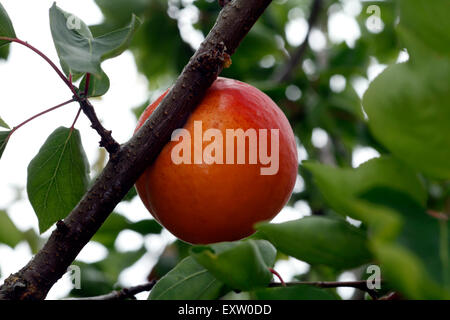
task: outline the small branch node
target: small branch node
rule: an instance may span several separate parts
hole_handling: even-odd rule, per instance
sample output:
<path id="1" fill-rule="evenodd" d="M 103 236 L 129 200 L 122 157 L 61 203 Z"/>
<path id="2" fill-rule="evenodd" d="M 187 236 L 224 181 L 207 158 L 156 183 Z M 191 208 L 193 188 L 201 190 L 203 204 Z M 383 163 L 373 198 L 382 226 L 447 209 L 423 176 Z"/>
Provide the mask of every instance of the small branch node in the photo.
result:
<path id="1" fill-rule="evenodd" d="M 97 116 L 93 106 L 88 99 L 84 96 L 80 97 L 73 97 L 79 103 L 82 110 L 91 122 L 91 127 L 100 135 L 101 139 L 99 145 L 107 150 L 111 155 L 115 153 L 119 150 L 120 146 L 113 138 L 110 130 L 106 130 L 102 125 Z"/>
<path id="2" fill-rule="evenodd" d="M 67 232 L 68 230 L 68 228 L 66 224 L 65 224 L 63 220 L 58 220 L 56 224 L 57 230 L 63 234 Z"/>

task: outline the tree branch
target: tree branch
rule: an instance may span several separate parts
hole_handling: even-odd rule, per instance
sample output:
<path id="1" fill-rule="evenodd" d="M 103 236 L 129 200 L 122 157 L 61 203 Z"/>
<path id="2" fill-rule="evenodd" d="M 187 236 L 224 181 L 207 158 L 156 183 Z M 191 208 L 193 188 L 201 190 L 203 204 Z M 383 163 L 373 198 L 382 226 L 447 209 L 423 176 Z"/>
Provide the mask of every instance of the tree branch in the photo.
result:
<path id="1" fill-rule="evenodd" d="M 156 279 L 152 281 L 141 285 L 123 289 L 118 291 L 114 291 L 108 294 L 97 296 L 84 298 L 80 298 L 66 299 L 69 300 L 118 300 L 135 299 L 135 295 L 142 292 L 150 291 L 156 283 Z"/>
<path id="2" fill-rule="evenodd" d="M 100 146 L 105 148 L 110 154 L 110 155 L 115 154 L 119 150 L 120 146 L 114 139 L 111 134 L 113 132 L 105 129 L 99 120 L 97 116 L 94 108 L 90 102 L 87 97 L 83 97 L 79 98 L 74 96 L 73 100 L 74 98 L 80 105 L 80 107 L 90 121 L 91 123 L 91 127 L 97 131 L 101 138 Z M 88 83 L 88 80 L 85 82 Z"/>
<path id="3" fill-rule="evenodd" d="M 172 88 L 158 107 L 136 134 L 115 153 L 89 190 L 65 220 L 59 224 L 44 246 L 23 269 L 7 278 L 0 288 L 0 299 L 10 299 L 31 300 L 44 299 L 52 285 L 62 276 L 81 250 L 86 245 L 115 207 L 127 193 L 139 177 L 155 159 L 163 147 L 169 140 L 173 130 L 182 127 L 190 114 L 201 100 L 222 69 L 224 61 L 224 53 L 232 55 L 242 40 L 272 0 L 234 0 L 222 9 L 214 26 L 200 47 L 188 63 Z"/>
<path id="4" fill-rule="evenodd" d="M 290 286 L 305 285 L 309 285 L 321 288 L 332 288 L 345 287 L 349 287 L 361 290 L 368 293 L 374 300 L 378 300 L 378 294 L 376 290 L 368 288 L 366 280 L 361 280 L 359 281 L 341 281 L 343 282 L 335 281 L 298 281 L 282 283 L 270 283 L 268 287 Z"/>
<path id="5" fill-rule="evenodd" d="M 323 0 L 314 0 L 314 1 L 311 7 L 310 15 L 308 21 L 308 30 L 304 40 L 302 43 L 291 56 L 291 57 L 287 62 L 281 69 L 274 77 L 274 82 L 283 82 L 287 81 L 291 78 L 292 74 L 297 66 L 301 61 L 303 56 L 305 53 L 308 46 L 308 42 L 309 36 L 313 27 L 318 19 L 322 6 Z"/>
<path id="6" fill-rule="evenodd" d="M 110 154 L 116 153 L 120 145 L 112 138 L 111 133 L 103 127 L 98 119 L 94 109 L 91 104 L 87 99 L 87 94 L 89 89 L 90 75 L 88 72 L 86 75 L 86 80 L 84 96 L 79 96 L 72 83 L 72 75 L 70 75 L 68 79 L 59 68 L 42 52 L 25 41 L 15 38 L 4 37 L 0 36 L 0 40 L 3 40 L 18 43 L 32 50 L 47 62 L 70 89 L 74 95 L 70 102 L 75 101 L 79 102 L 81 108 L 91 122 L 91 127 L 95 129 L 101 137 L 100 146 L 105 147 Z M 36 116 L 42 115 L 40 113 Z M 52 109 L 47 111 L 52 111 Z"/>

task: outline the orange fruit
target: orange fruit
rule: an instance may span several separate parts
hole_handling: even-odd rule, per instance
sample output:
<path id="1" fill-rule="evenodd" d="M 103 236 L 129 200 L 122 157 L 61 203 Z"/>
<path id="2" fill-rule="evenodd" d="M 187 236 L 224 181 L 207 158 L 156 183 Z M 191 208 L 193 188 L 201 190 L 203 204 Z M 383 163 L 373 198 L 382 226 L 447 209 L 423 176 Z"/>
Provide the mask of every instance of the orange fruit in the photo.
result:
<path id="1" fill-rule="evenodd" d="M 250 235 L 254 232 L 253 225 L 257 222 L 271 219 L 278 214 L 290 197 L 296 180 L 298 164 L 295 138 L 287 118 L 275 103 L 265 94 L 251 85 L 232 79 L 218 78 L 208 90 L 204 98 L 188 119 L 184 127 L 190 135 L 191 139 L 184 135 L 167 143 L 155 161 L 149 166 L 136 183 L 137 192 L 146 207 L 158 222 L 181 240 L 191 243 L 208 243 L 237 240 Z M 262 131 L 266 130 L 267 155 L 273 156 L 270 161 L 263 161 L 259 153 L 257 162 L 251 162 L 250 140 L 246 138 L 244 150 L 236 138 L 234 142 L 234 159 L 230 155 L 230 161 L 226 161 L 227 152 L 232 151 L 231 139 L 226 141 L 227 129 L 242 129 L 245 133 L 249 128 L 257 133 L 260 140 Z M 219 149 L 223 151 L 222 164 L 219 159 L 214 163 L 208 162 L 205 155 L 200 164 L 194 161 L 194 153 L 200 149 L 200 156 L 205 154 L 207 146 L 220 139 L 222 133 L 222 147 L 209 154 L 220 157 Z M 146 108 L 140 118 L 136 128 L 137 131 L 157 107 L 167 92 Z M 212 128 L 216 129 L 214 138 L 200 140 L 199 144 L 195 144 L 207 130 Z M 190 160 L 178 164 L 173 159 L 173 152 Z M 201 122 L 201 133 L 199 138 L 193 128 Z M 189 147 L 180 153 L 181 142 L 190 142 Z M 239 152 L 245 152 L 245 161 L 238 162 Z M 273 172 L 262 174 L 262 168 L 272 167 Z M 263 139 L 258 141 L 257 149 L 260 153 Z M 278 142 L 275 134 L 278 128 Z M 278 171 L 275 165 L 278 157 Z M 279 151 L 276 155 L 277 144 Z"/>

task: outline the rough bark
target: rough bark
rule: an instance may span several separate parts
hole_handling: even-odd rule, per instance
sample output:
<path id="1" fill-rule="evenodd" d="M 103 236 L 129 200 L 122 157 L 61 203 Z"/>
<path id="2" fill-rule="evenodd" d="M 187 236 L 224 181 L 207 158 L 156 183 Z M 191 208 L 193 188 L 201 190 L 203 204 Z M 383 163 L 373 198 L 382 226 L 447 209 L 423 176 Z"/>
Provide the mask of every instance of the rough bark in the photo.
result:
<path id="1" fill-rule="evenodd" d="M 89 241 L 116 206 L 126 194 L 138 178 L 157 156 L 176 128 L 182 127 L 191 112 L 201 100 L 207 90 L 222 70 L 226 54 L 232 55 L 241 41 L 272 0 L 234 0 L 222 10 L 214 26 L 205 40 L 186 66 L 173 87 L 157 109 L 136 134 L 126 143 L 120 146 L 119 150 L 112 155 L 105 168 L 90 189 L 64 221 L 58 222 L 57 227 L 44 246 L 24 268 L 9 277 L 0 288 L 0 299 L 36 300 L 44 299 L 52 286 L 62 276 L 81 250 Z"/>

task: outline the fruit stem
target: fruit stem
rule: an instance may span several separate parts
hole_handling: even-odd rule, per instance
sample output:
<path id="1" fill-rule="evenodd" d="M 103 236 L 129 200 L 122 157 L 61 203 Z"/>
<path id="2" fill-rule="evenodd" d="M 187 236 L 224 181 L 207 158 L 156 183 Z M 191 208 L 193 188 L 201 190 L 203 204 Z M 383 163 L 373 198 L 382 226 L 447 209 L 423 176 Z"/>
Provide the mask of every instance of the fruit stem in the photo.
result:
<path id="1" fill-rule="evenodd" d="M 282 286 L 285 287 L 286 285 L 286 284 L 281 276 L 277 271 L 272 268 L 269 268 L 269 271 L 277 277 L 280 281 Z"/>

